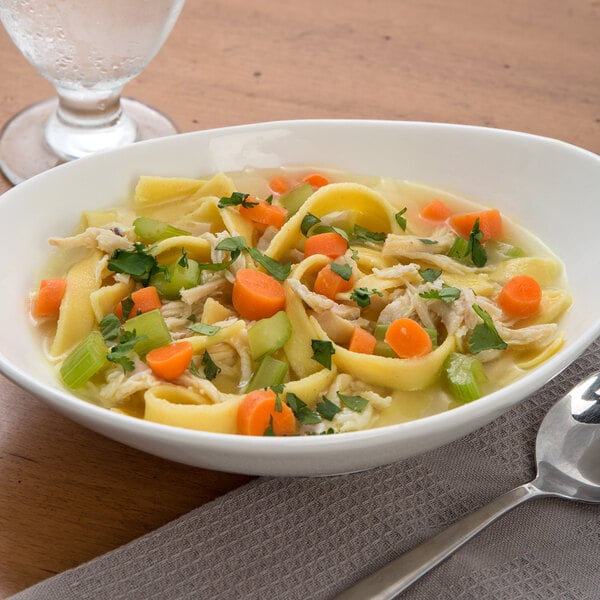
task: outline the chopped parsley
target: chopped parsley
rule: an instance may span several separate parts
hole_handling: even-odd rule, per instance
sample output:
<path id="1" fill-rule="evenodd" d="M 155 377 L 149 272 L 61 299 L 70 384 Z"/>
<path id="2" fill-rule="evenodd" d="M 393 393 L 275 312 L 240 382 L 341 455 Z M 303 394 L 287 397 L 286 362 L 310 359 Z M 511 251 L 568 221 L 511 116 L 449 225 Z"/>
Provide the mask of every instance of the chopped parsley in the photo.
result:
<path id="1" fill-rule="evenodd" d="M 481 242 L 483 235 L 479 227 L 479 218 L 477 218 L 470 233 L 467 248 L 466 255 L 471 255 L 471 260 L 476 267 L 483 267 L 487 261 L 487 253 Z"/>
<path id="2" fill-rule="evenodd" d="M 325 419 L 331 421 L 337 413 L 341 412 L 341 408 L 323 395 L 321 401 L 316 403 L 316 409 L 319 414 Z"/>
<path id="3" fill-rule="evenodd" d="M 405 217 L 403 215 L 407 212 L 407 208 L 405 207 L 399 211 L 399 212 L 395 214 L 395 217 L 396 221 L 403 231 L 406 231 L 407 221 Z"/>
<path id="4" fill-rule="evenodd" d="M 358 241 L 375 243 L 379 244 L 384 242 L 387 236 L 386 232 L 373 232 L 366 228 L 359 225 L 355 224 L 354 229 L 354 235 Z"/>
<path id="5" fill-rule="evenodd" d="M 507 345 L 498 333 L 491 317 L 486 311 L 476 304 L 472 304 L 472 308 L 480 317 L 484 323 L 477 324 L 473 330 L 471 335 L 468 341 L 470 350 L 472 354 L 476 354 L 485 350 L 492 349 L 497 349 L 502 350 L 507 348 Z"/>
<path id="6" fill-rule="evenodd" d="M 119 337 L 121 329 L 121 322 L 117 315 L 113 313 L 109 313 L 99 322 L 99 326 L 104 340 L 107 341 L 111 341 L 116 339 Z"/>
<path id="7" fill-rule="evenodd" d="M 381 292 L 374 288 L 370 290 L 366 287 L 359 287 L 354 289 L 350 295 L 350 299 L 354 301 L 362 308 L 363 308 L 371 304 L 371 296 L 376 295 L 383 297 L 383 295 Z"/>
<path id="8" fill-rule="evenodd" d="M 441 276 L 442 272 L 440 269 L 430 268 L 425 268 L 427 269 L 420 270 L 419 273 L 424 280 L 428 282 L 433 282 Z"/>
<path id="9" fill-rule="evenodd" d="M 331 270 L 337 274 L 346 281 L 349 281 L 352 274 L 352 268 L 347 264 L 331 263 Z"/>
<path id="10" fill-rule="evenodd" d="M 439 299 L 448 304 L 454 301 L 459 298 L 461 294 L 461 289 L 443 284 L 440 290 L 434 289 L 419 294 L 420 297 L 431 299 Z"/>
<path id="11" fill-rule="evenodd" d="M 130 275 L 133 279 L 141 282 L 146 285 L 150 277 L 157 269 L 157 262 L 155 257 L 148 253 L 148 249 L 142 244 L 137 241 L 134 245 L 134 250 L 117 249 L 108 261 L 108 267 L 111 271 Z"/>
<path id="12" fill-rule="evenodd" d="M 331 357 L 335 352 L 332 342 L 328 341 L 319 340 L 311 339 L 311 345 L 313 353 L 312 358 L 318 362 L 327 369 L 331 369 L 332 362 Z"/>
<path id="13" fill-rule="evenodd" d="M 135 330 L 131 331 L 126 331 L 121 334 L 118 339 L 118 343 L 112 347 L 110 351 L 107 355 L 107 359 L 110 361 L 120 365 L 123 369 L 126 372 L 134 370 L 134 362 L 128 355 L 133 349 L 137 342 L 144 339 L 147 339 L 147 335 L 137 336 Z"/>
<path id="14" fill-rule="evenodd" d="M 303 425 L 317 424 L 321 422 L 320 416 L 295 394 L 288 392 L 286 395 L 286 402 L 291 409 L 299 423 Z"/>
<path id="15" fill-rule="evenodd" d="M 212 381 L 220 372 L 222 368 L 218 367 L 211 357 L 209 353 L 205 349 L 201 362 L 202 367 L 204 368 L 204 374 L 207 380 Z"/>
<path id="16" fill-rule="evenodd" d="M 316 224 L 320 223 L 320 219 L 311 213 L 307 213 L 301 222 L 300 229 L 303 235 L 307 237 L 310 230 Z"/>
<path id="17" fill-rule="evenodd" d="M 356 412 L 363 412 L 368 404 L 368 400 L 361 396 L 353 395 L 345 395 L 339 392 L 337 394 L 340 402 L 352 410 Z"/>
<path id="18" fill-rule="evenodd" d="M 259 202 L 251 201 L 247 200 L 250 195 L 248 194 L 237 192 L 233 192 L 230 197 L 223 197 L 219 200 L 218 207 L 223 208 L 229 206 L 242 206 L 245 208 L 249 208 L 257 205 Z"/>
<path id="19" fill-rule="evenodd" d="M 194 323 L 187 328 L 194 332 L 202 335 L 211 336 L 215 335 L 221 328 L 220 326 L 201 323 Z"/>

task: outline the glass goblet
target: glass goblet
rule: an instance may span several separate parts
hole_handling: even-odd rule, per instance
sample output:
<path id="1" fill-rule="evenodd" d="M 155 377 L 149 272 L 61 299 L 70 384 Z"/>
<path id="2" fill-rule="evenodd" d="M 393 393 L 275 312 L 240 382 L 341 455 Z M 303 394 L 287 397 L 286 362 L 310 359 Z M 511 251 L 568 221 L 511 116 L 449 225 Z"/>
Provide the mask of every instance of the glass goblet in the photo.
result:
<path id="1" fill-rule="evenodd" d="M 176 133 L 176 127 L 168 117 L 138 101 L 121 97 L 124 85 L 139 74 L 159 51 L 172 29 L 183 7 L 183 0 L 13 0 L 0 0 L 0 20 L 16 46 L 37 71 L 54 85 L 58 96 L 28 107 L 13 117 L 0 132 L 0 167 L 9 180 L 15 184 L 63 162 L 137 141 Z"/>

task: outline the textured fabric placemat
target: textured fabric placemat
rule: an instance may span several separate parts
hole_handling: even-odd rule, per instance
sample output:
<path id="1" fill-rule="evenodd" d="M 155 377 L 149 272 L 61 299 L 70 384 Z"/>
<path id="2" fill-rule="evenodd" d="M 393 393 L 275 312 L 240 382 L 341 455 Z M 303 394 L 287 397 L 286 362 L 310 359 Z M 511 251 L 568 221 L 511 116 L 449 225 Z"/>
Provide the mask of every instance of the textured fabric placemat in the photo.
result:
<path id="1" fill-rule="evenodd" d="M 64 572 L 13 596 L 13 600 L 156 599 L 328 599 L 489 500 L 534 477 L 534 441 L 539 424 L 549 407 L 581 379 L 600 368 L 600 340 L 596 341 L 578 360 L 544 388 L 489 425 L 460 440 L 424 455 L 363 473 L 327 478 L 261 478 L 185 515 L 158 530 L 72 570 Z M 598 565 L 600 553 L 600 507 L 556 499 L 536 499 L 508 513 L 405 592 L 402 599 L 473 600 L 596 600 L 600 598 Z"/>

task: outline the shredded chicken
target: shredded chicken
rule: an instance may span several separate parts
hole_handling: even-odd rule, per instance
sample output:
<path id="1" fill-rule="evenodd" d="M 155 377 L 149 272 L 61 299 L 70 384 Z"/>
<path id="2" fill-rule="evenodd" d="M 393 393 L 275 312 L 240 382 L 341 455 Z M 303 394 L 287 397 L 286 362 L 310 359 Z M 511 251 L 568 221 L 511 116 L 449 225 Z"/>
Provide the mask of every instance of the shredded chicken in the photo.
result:
<path id="1" fill-rule="evenodd" d="M 214 277 L 208 281 L 192 288 L 180 290 L 181 299 L 189 306 L 191 306 L 209 297 L 213 297 L 224 288 L 227 283 L 226 279 L 223 277 Z"/>
<path id="2" fill-rule="evenodd" d="M 288 284 L 297 295 L 311 308 L 317 312 L 332 311 L 341 317 L 353 320 L 360 317 L 360 308 L 357 306 L 351 306 L 338 303 L 322 295 L 309 290 L 305 285 L 298 280 L 292 278 L 287 280 Z"/>
<path id="3" fill-rule="evenodd" d="M 135 367 L 133 371 L 125 373 L 121 366 L 116 365 L 109 370 L 106 375 L 106 383 L 98 389 L 98 396 L 103 405 L 107 407 L 113 407 L 118 405 L 135 393 L 146 390 L 154 385 L 165 382 L 163 380 L 154 376 L 151 370 L 139 359 L 135 359 L 134 362 Z"/>
<path id="4" fill-rule="evenodd" d="M 111 227 L 89 227 L 83 232 L 74 236 L 59 238 L 53 237 L 48 240 L 50 244 L 58 247 L 71 249 L 73 248 L 84 247 L 98 249 L 107 254 L 112 255 L 117 249 L 130 250 L 133 248 L 133 242 L 126 236 L 133 230 L 129 227 L 125 227 L 121 225 L 111 224 Z"/>

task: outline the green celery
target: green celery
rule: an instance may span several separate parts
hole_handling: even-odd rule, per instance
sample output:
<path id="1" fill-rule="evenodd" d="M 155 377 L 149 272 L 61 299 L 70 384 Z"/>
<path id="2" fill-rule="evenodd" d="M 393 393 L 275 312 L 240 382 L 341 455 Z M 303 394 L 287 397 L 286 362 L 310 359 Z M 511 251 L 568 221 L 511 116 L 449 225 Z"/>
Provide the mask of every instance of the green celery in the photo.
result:
<path id="1" fill-rule="evenodd" d="M 170 237 L 191 235 L 190 232 L 179 229 L 167 223 L 147 217 L 139 217 L 133 221 L 135 234 L 140 238 L 150 242 L 156 242 Z"/>
<path id="2" fill-rule="evenodd" d="M 268 388 L 273 386 L 282 384 L 288 371 L 288 363 L 274 358 L 267 353 L 262 360 L 247 386 L 246 393 L 258 389 Z"/>
<path id="3" fill-rule="evenodd" d="M 315 189 L 308 183 L 306 182 L 301 184 L 284 194 L 279 198 L 279 202 L 288 212 L 288 218 L 295 214 L 313 193 Z"/>
<path id="4" fill-rule="evenodd" d="M 373 331 L 373 334 L 376 339 L 381 341 L 385 339 L 385 336 L 389 327 L 389 324 L 376 324 Z"/>
<path id="5" fill-rule="evenodd" d="M 106 356 L 108 350 L 101 333 L 97 331 L 93 331 L 78 345 L 70 352 L 61 366 L 60 371 L 61 378 L 66 386 L 73 389 L 79 388 L 84 384 L 93 376 L 105 367 L 109 362 Z"/>
<path id="6" fill-rule="evenodd" d="M 374 354 L 378 356 L 388 357 L 393 358 L 397 358 L 398 356 L 396 352 L 383 340 L 377 340 L 374 350 Z"/>
<path id="7" fill-rule="evenodd" d="M 444 363 L 444 369 L 449 388 L 454 397 L 461 402 L 469 402 L 481 397 L 481 393 L 479 385 L 487 380 L 482 364 L 479 360 L 473 357 L 458 353 L 452 351 Z"/>
<path id="8" fill-rule="evenodd" d="M 250 349 L 250 353 L 253 360 L 258 360 L 267 354 L 272 354 L 279 349 L 290 339 L 292 332 L 292 328 L 291 323 L 285 311 L 280 311 L 271 317 L 256 321 L 248 330 L 248 340 Z"/>
<path id="9" fill-rule="evenodd" d="M 123 327 L 125 331 L 134 332 L 138 337 L 147 336 L 143 339 L 138 341 L 134 348 L 138 355 L 142 357 L 146 355 L 149 351 L 155 348 L 167 345 L 171 343 L 171 335 L 159 309 L 155 309 L 133 317 L 124 322 Z"/>
<path id="10" fill-rule="evenodd" d="M 197 261 L 187 258 L 185 267 L 179 260 L 167 265 L 168 275 L 167 277 L 163 271 L 158 271 L 151 276 L 149 284 L 155 286 L 162 297 L 171 300 L 176 300 L 180 298 L 180 290 L 195 287 L 200 282 L 201 270 L 200 265 Z"/>
<path id="11" fill-rule="evenodd" d="M 424 329 L 427 333 L 431 339 L 433 348 L 436 348 L 438 345 L 438 333 L 436 329 L 434 328 L 424 327 Z"/>

